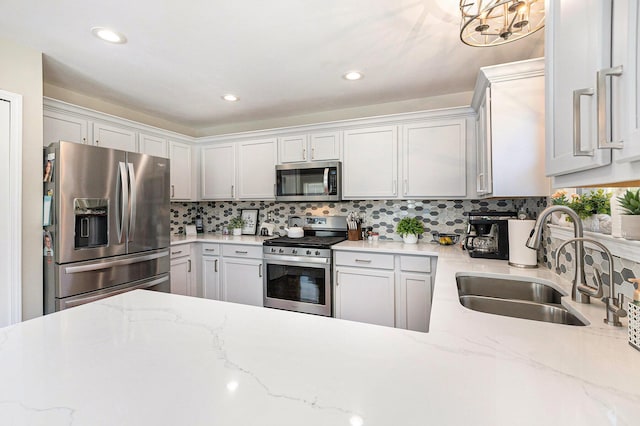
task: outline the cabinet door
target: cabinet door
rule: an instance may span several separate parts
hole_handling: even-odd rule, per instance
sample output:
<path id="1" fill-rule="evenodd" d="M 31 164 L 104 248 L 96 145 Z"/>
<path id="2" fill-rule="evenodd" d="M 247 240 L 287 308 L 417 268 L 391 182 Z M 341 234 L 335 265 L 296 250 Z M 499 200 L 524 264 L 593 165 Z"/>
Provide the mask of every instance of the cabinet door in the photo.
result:
<path id="1" fill-rule="evenodd" d="M 307 135 L 294 135 L 281 138 L 278 139 L 278 147 L 280 162 L 281 163 L 300 162 L 307 161 L 308 157 L 307 148 Z"/>
<path id="2" fill-rule="evenodd" d="M 93 128 L 93 137 L 96 146 L 104 147 L 126 151 L 137 152 L 136 135 L 134 131 L 127 129 L 110 125 L 99 123 L 94 123 Z"/>
<path id="3" fill-rule="evenodd" d="M 172 259 L 170 263 L 171 292 L 172 294 L 191 295 L 191 289 L 192 285 L 191 280 L 191 261 L 190 257 L 181 257 L 183 258 Z"/>
<path id="4" fill-rule="evenodd" d="M 211 256 L 202 256 L 202 268 L 203 290 L 203 297 L 209 299 L 218 300 L 222 300 L 220 288 L 220 262 L 219 257 Z"/>
<path id="5" fill-rule="evenodd" d="M 145 154 L 164 158 L 168 158 L 167 140 L 163 138 L 144 134 L 140 132 L 139 137 L 139 152 Z"/>
<path id="6" fill-rule="evenodd" d="M 46 148 L 51 142 L 64 141 L 87 144 L 88 139 L 88 124 L 87 120 L 78 118 L 55 112 L 45 110 L 43 114 L 43 143 Z"/>
<path id="7" fill-rule="evenodd" d="M 613 66 L 622 65 L 623 69 L 622 75 L 618 77 L 612 77 L 611 86 L 612 93 L 613 137 L 614 141 L 621 140 L 623 145 L 622 149 L 613 151 L 615 161 L 620 162 L 636 161 L 640 160 L 640 40 L 640 7 L 637 0 L 615 1 L 614 9 L 613 41 Z"/>
<path id="8" fill-rule="evenodd" d="M 222 262 L 223 266 L 223 275 L 222 300 L 230 302 L 238 303 L 257 306 L 263 306 L 263 280 L 262 261 L 257 259 L 223 258 Z"/>
<path id="9" fill-rule="evenodd" d="M 309 143 L 310 157 L 310 161 L 322 161 L 333 160 L 337 161 L 340 160 L 340 132 L 326 132 L 324 133 L 319 133 L 311 134 Z"/>
<path id="10" fill-rule="evenodd" d="M 191 175 L 191 146 L 186 144 L 170 141 L 169 144 L 170 171 L 171 189 L 170 195 L 172 200 L 188 200 L 192 198 Z"/>
<path id="11" fill-rule="evenodd" d="M 487 87 L 484 101 L 479 107 L 476 125 L 476 193 L 480 196 L 491 194 L 492 190 L 492 185 L 491 142 L 491 89 Z"/>
<path id="12" fill-rule="evenodd" d="M 610 0 L 564 0 L 549 2 L 550 8 L 547 15 L 546 31 L 545 62 L 547 76 L 546 85 L 546 175 L 561 175 L 577 171 L 601 167 L 611 162 L 611 151 L 607 149 L 597 149 L 597 112 L 596 77 L 598 70 L 610 67 L 611 15 L 612 5 Z M 574 119 L 580 119 L 580 127 L 574 133 Z M 578 96 L 581 90 L 589 90 L 594 94 Z M 574 109 L 574 95 L 577 101 Z"/>
<path id="13" fill-rule="evenodd" d="M 431 306 L 431 276 L 428 274 L 410 273 L 402 272 L 400 275 L 399 298 L 398 303 L 398 315 L 396 327 L 417 331 L 428 332 Z"/>
<path id="14" fill-rule="evenodd" d="M 202 199 L 215 199 L 230 200 L 235 198 L 236 189 L 235 186 L 235 144 L 221 144 L 203 147 L 201 151 L 201 171 Z"/>
<path id="15" fill-rule="evenodd" d="M 335 316 L 338 318 L 368 323 L 394 327 L 395 321 L 394 271 L 388 271 L 371 269 L 338 267 L 336 271 L 335 300 Z"/>
<path id="16" fill-rule="evenodd" d="M 403 148 L 402 153 L 403 165 L 402 198 L 435 197 L 466 197 L 466 127 L 464 118 L 455 120 L 437 121 L 403 126 Z"/>
<path id="17" fill-rule="evenodd" d="M 386 126 L 344 131 L 343 198 L 348 199 L 394 198 L 398 195 L 397 188 L 397 182 L 398 174 L 397 169 L 398 157 L 397 126 Z"/>
<path id="18" fill-rule="evenodd" d="M 238 144 L 238 199 L 259 200 L 275 199 L 275 169 L 277 154 L 276 138 L 263 140 L 242 142 Z"/>

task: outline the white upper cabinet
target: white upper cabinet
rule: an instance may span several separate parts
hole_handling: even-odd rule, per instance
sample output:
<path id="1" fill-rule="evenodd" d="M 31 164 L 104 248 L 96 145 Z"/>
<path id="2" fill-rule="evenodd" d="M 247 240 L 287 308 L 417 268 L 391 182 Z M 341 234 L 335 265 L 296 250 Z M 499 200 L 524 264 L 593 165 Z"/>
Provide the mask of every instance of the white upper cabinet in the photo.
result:
<path id="1" fill-rule="evenodd" d="M 307 161 L 307 145 L 308 137 L 305 133 L 301 135 L 294 135 L 278 138 L 278 147 L 280 163 L 302 162 Z"/>
<path id="2" fill-rule="evenodd" d="M 46 148 L 51 142 L 56 142 L 61 140 L 65 141 L 85 144 L 88 143 L 88 120 L 69 115 L 47 110 L 45 109 L 43 115 L 43 144 Z"/>
<path id="3" fill-rule="evenodd" d="M 295 162 L 299 162 L 340 160 L 340 132 L 332 131 L 330 132 L 321 132 L 317 133 L 292 135 L 278 138 L 278 152 L 280 164 Z"/>
<path id="4" fill-rule="evenodd" d="M 236 175 L 235 171 L 236 163 L 235 143 L 226 143 L 206 146 L 201 149 L 201 199 L 222 200 L 233 200 L 236 196 Z"/>
<path id="5" fill-rule="evenodd" d="M 190 200 L 192 197 L 191 173 L 192 169 L 191 154 L 191 146 L 187 144 L 171 141 L 169 143 L 170 173 L 170 182 L 171 180 L 170 196 L 171 200 Z"/>
<path id="6" fill-rule="evenodd" d="M 402 178 L 401 185 L 403 198 L 434 197 L 466 197 L 466 129 L 465 118 L 452 120 L 430 121 L 418 124 L 402 125 Z"/>
<path id="7" fill-rule="evenodd" d="M 93 123 L 93 139 L 96 146 L 116 149 L 126 151 L 137 152 L 136 132 L 132 130 L 102 123 Z"/>
<path id="8" fill-rule="evenodd" d="M 476 166 L 477 196 L 506 197 L 547 196 L 550 191 L 550 181 L 545 175 L 544 66 L 544 59 L 536 59 L 482 68 L 479 74 L 472 104 L 477 111 Z"/>
<path id="9" fill-rule="evenodd" d="M 277 159 L 277 144 L 275 138 L 251 141 L 245 141 L 237 143 L 238 155 L 238 164 L 237 168 L 238 174 L 238 189 L 237 198 L 248 200 L 269 200 L 275 198 L 275 167 Z"/>
<path id="10" fill-rule="evenodd" d="M 145 154 L 159 157 L 168 158 L 168 143 L 165 138 L 149 135 L 143 133 L 139 133 L 139 152 Z"/>
<path id="11" fill-rule="evenodd" d="M 398 164 L 398 143 L 397 126 L 384 126 L 344 131 L 343 188 L 343 198 L 350 199 L 395 198 L 397 194 Z"/>
<path id="12" fill-rule="evenodd" d="M 553 187 L 610 185 L 633 181 L 637 183 L 640 171 L 640 126 L 638 116 L 640 109 L 638 85 L 638 46 L 638 5 L 636 0 L 564 0 L 551 3 L 552 7 L 547 18 L 546 34 L 547 98 L 547 173 L 553 176 Z"/>

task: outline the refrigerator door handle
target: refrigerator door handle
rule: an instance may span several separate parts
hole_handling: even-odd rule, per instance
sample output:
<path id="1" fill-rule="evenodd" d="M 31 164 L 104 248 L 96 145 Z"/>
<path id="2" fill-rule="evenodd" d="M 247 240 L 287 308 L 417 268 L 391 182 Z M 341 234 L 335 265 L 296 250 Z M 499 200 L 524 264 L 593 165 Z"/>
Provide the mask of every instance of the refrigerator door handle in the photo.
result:
<path id="1" fill-rule="evenodd" d="M 169 252 L 167 251 L 151 254 L 130 259 L 116 260 L 78 266 L 73 266 L 65 267 L 64 272 L 67 274 L 71 274 L 108 269 L 113 267 L 122 266 L 144 262 L 169 256 Z"/>
<path id="2" fill-rule="evenodd" d="M 133 241 L 134 239 L 136 218 L 137 204 L 137 190 L 136 192 L 137 183 L 135 175 L 134 165 L 131 163 L 127 163 L 128 167 L 130 187 L 130 200 L 131 210 L 129 220 L 129 224 L 128 241 Z"/>
<path id="3" fill-rule="evenodd" d="M 116 206 L 116 213 L 115 217 L 116 225 L 117 239 L 118 243 L 123 243 L 122 237 L 125 224 L 128 220 L 129 200 L 126 166 L 124 162 L 119 162 L 119 172 L 117 176 L 116 193 L 116 198 L 115 202 Z"/>

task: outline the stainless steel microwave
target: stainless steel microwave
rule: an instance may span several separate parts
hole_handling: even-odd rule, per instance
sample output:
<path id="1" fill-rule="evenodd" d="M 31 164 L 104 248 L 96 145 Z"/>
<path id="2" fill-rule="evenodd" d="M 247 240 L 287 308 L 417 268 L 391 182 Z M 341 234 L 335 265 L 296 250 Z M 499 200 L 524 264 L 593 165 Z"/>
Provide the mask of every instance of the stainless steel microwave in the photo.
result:
<path id="1" fill-rule="evenodd" d="M 309 163 L 295 163 L 280 165 L 276 165 L 276 201 L 341 201 L 341 162 L 311 162 Z"/>

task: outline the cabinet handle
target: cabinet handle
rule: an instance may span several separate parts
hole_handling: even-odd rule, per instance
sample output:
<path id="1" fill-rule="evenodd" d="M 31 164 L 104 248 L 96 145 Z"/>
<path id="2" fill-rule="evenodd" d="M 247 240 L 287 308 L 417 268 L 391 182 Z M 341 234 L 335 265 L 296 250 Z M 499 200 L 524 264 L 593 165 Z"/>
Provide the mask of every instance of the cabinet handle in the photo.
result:
<path id="1" fill-rule="evenodd" d="M 238 254 L 246 254 L 249 252 L 245 251 L 235 250 L 235 253 Z"/>
<path id="2" fill-rule="evenodd" d="M 364 263 L 370 263 L 373 261 L 369 259 L 355 259 L 355 262 Z"/>
<path id="3" fill-rule="evenodd" d="M 397 195 L 397 181 L 395 180 L 393 180 L 393 195 Z"/>
<path id="4" fill-rule="evenodd" d="M 188 272 L 191 272 L 191 259 L 189 259 L 188 262 Z"/>
<path id="5" fill-rule="evenodd" d="M 597 128 L 598 140 L 597 149 L 622 149 L 624 145 L 622 141 L 609 141 L 607 135 L 606 127 L 607 119 L 607 114 L 606 103 L 607 99 L 606 78 L 608 76 L 621 76 L 623 71 L 622 66 L 617 66 L 615 67 L 601 70 L 597 72 Z"/>
<path id="6" fill-rule="evenodd" d="M 407 195 L 408 189 L 408 181 L 409 180 L 405 179 L 403 185 L 404 196 L 405 195 Z"/>
<path id="7" fill-rule="evenodd" d="M 260 264 L 258 265 L 259 273 L 259 277 L 260 277 L 264 276 L 262 274 L 262 264 Z"/>
<path id="8" fill-rule="evenodd" d="M 481 173 L 477 174 L 477 182 L 476 189 L 478 193 L 484 193 L 483 184 L 484 173 Z"/>
<path id="9" fill-rule="evenodd" d="M 306 149 L 303 149 L 303 154 L 302 152 L 303 156 L 303 160 L 306 160 Z"/>
<path id="10" fill-rule="evenodd" d="M 82 139 L 82 143 L 85 144 L 86 144 L 87 141 L 86 138 L 83 137 Z"/>
<path id="11" fill-rule="evenodd" d="M 273 188 L 274 197 L 277 196 L 277 184 L 274 183 Z"/>
<path id="12" fill-rule="evenodd" d="M 594 151 L 592 150 L 586 151 L 581 149 L 581 106 L 580 104 L 581 96 L 592 96 L 594 93 L 593 89 L 589 88 L 585 89 L 573 90 L 573 156 L 594 156 Z"/>
<path id="13" fill-rule="evenodd" d="M 182 253 L 181 249 L 180 251 L 173 252 L 170 254 L 175 255 Z"/>
<path id="14" fill-rule="evenodd" d="M 208 248 L 204 250 L 210 252 L 214 252 L 217 250 L 215 249 Z"/>
<path id="15" fill-rule="evenodd" d="M 315 158 L 315 148 L 312 147 L 311 150 L 311 159 L 314 160 Z"/>
<path id="16" fill-rule="evenodd" d="M 99 140 L 96 140 L 95 144 L 96 142 L 96 146 L 99 145 Z"/>
<path id="17" fill-rule="evenodd" d="M 175 186 L 173 185 L 171 185 L 171 198 L 174 198 L 175 196 Z"/>
<path id="18" fill-rule="evenodd" d="M 231 187 L 231 197 L 234 198 L 235 198 L 235 187 L 233 184 Z"/>
<path id="19" fill-rule="evenodd" d="M 215 259 L 214 264 L 214 272 L 218 272 L 218 259 Z"/>

